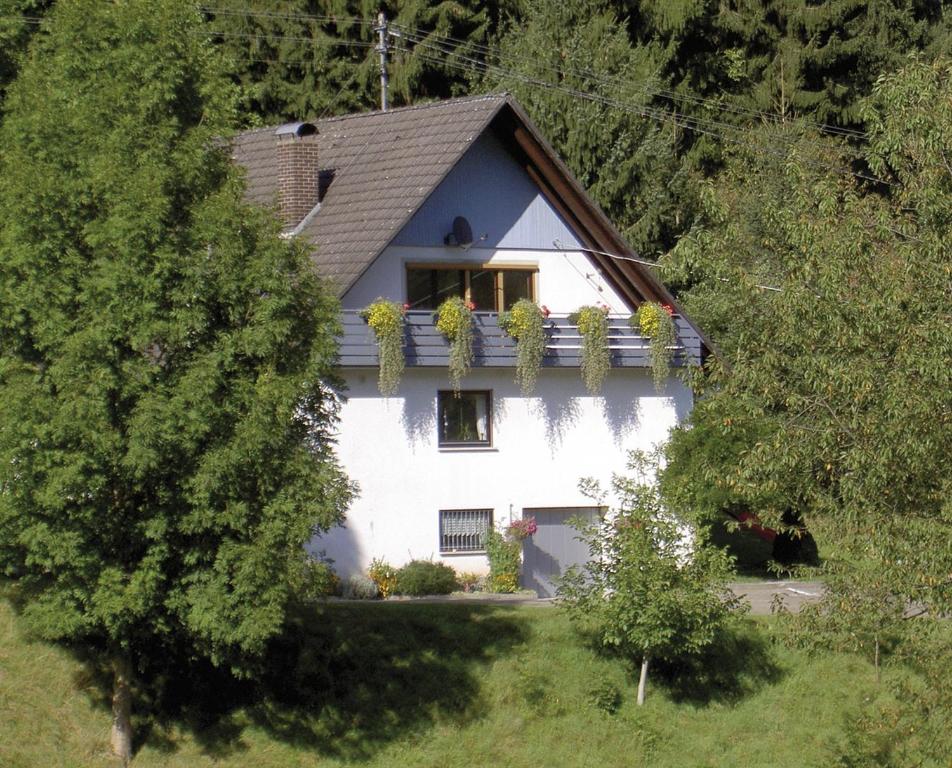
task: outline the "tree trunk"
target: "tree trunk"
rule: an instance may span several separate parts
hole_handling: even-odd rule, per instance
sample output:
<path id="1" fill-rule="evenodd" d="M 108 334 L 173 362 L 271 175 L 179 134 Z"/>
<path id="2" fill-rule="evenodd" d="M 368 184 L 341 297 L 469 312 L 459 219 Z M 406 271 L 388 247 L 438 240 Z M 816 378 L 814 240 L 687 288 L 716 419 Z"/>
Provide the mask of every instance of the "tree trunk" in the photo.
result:
<path id="1" fill-rule="evenodd" d="M 129 765 L 132 755 L 132 729 L 131 718 L 132 700 L 131 689 L 132 665 L 128 655 L 119 652 L 113 659 L 114 685 L 112 701 L 112 719 L 111 742 L 113 752 L 119 759 L 124 768 Z"/>
<path id="2" fill-rule="evenodd" d="M 640 675 L 637 697 L 637 703 L 639 706 L 643 705 L 645 700 L 646 686 L 650 657 L 646 654 L 643 658 Z"/>

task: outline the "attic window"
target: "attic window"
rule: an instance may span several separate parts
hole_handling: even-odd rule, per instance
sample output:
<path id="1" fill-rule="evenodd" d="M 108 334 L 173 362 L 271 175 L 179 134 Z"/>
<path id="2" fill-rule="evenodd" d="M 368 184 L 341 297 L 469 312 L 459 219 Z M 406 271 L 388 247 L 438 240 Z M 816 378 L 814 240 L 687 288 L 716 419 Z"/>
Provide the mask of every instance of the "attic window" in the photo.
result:
<path id="1" fill-rule="evenodd" d="M 444 300 L 456 296 L 473 302 L 477 311 L 488 311 L 497 312 L 510 309 L 517 300 L 524 298 L 535 300 L 536 267 L 500 267 L 496 265 L 407 265 L 407 301 L 411 309 L 437 309 Z"/>

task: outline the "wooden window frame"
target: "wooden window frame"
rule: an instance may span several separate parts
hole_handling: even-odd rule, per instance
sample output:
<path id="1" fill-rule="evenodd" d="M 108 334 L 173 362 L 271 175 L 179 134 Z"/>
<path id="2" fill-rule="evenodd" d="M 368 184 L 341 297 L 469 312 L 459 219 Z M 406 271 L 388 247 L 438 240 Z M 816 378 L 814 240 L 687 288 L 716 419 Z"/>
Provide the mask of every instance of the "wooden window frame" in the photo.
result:
<path id="1" fill-rule="evenodd" d="M 515 272 L 532 272 L 530 300 L 537 301 L 538 291 L 538 276 L 539 268 L 537 263 L 520 263 L 516 262 L 503 264 L 479 262 L 405 262 L 404 269 L 406 287 L 406 273 L 412 270 L 433 270 L 462 271 L 464 283 L 464 301 L 471 301 L 472 297 L 470 284 L 472 271 L 481 270 L 494 272 L 494 288 L 495 308 L 489 310 L 477 308 L 476 312 L 488 312 L 499 313 L 504 305 L 503 274 L 508 271 Z M 408 301 L 409 296 L 405 293 Z"/>

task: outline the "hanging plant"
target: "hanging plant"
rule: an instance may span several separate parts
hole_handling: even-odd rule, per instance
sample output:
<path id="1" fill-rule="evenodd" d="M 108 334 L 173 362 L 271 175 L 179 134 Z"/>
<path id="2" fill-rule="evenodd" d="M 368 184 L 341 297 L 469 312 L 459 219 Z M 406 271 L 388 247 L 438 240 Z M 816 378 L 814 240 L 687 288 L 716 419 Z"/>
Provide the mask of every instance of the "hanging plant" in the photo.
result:
<path id="1" fill-rule="evenodd" d="M 583 306 L 575 313 L 569 316 L 569 322 L 577 326 L 582 338 L 581 355 L 581 374 L 586 387 L 591 394 L 598 394 L 610 368 L 610 357 L 608 345 L 608 307 L 603 306 Z"/>
<path id="2" fill-rule="evenodd" d="M 436 327 L 450 343 L 449 359 L 449 376 L 454 392 L 459 392 L 461 381 L 469 371 L 473 360 L 473 322 L 472 311 L 475 305 L 458 297 L 452 297 L 443 302 L 436 314 Z"/>
<path id="3" fill-rule="evenodd" d="M 546 339 L 544 324 L 546 312 L 531 300 L 521 299 L 515 303 L 510 311 L 500 313 L 498 322 L 501 329 L 508 335 L 516 340 L 517 357 L 516 368 L 516 380 L 525 396 L 530 394 L 534 389 L 544 354 Z"/>
<path id="4" fill-rule="evenodd" d="M 676 330 L 673 319 L 673 308 L 668 304 L 663 305 L 656 302 L 644 302 L 629 320 L 629 324 L 650 340 L 650 355 L 652 375 L 656 391 L 660 393 L 665 388 L 673 355 L 673 348 L 677 341 Z"/>
<path id="5" fill-rule="evenodd" d="M 359 314 L 374 332 L 377 341 L 379 366 L 378 387 L 381 394 L 388 397 L 397 393 L 405 366 L 404 351 L 404 332 L 405 308 L 392 301 L 379 298 Z"/>

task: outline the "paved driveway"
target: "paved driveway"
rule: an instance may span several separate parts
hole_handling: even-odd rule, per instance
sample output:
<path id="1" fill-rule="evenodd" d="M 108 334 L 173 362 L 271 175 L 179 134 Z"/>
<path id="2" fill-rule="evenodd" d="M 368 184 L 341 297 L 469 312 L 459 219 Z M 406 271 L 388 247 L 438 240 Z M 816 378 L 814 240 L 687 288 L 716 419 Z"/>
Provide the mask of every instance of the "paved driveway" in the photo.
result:
<path id="1" fill-rule="evenodd" d="M 768 581 L 764 582 L 743 582 L 733 583 L 728 586 L 734 594 L 747 600 L 754 615 L 770 615 L 774 595 L 782 595 L 788 609 L 796 613 L 803 604 L 817 600 L 822 596 L 823 586 L 820 582 L 786 581 Z M 440 603 L 449 602 L 484 604 L 512 604 L 536 606 L 551 606 L 557 603 L 557 598 L 547 598 L 541 599 L 534 596 L 522 594 L 508 595 L 491 595 L 483 593 L 476 593 L 469 595 L 455 594 L 447 596 L 437 596 L 421 598 L 389 598 L 388 601 L 395 601 Z"/>
<path id="2" fill-rule="evenodd" d="M 818 601 L 822 595 L 824 587 L 820 582 L 786 581 L 770 581 L 766 582 L 752 582 L 734 583 L 730 585 L 731 591 L 736 595 L 744 598 L 749 602 L 752 615 L 770 615 L 773 598 L 777 595 L 782 597 L 787 608 L 793 612 L 798 612 L 805 603 Z"/>

